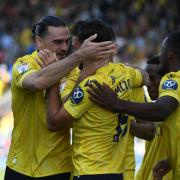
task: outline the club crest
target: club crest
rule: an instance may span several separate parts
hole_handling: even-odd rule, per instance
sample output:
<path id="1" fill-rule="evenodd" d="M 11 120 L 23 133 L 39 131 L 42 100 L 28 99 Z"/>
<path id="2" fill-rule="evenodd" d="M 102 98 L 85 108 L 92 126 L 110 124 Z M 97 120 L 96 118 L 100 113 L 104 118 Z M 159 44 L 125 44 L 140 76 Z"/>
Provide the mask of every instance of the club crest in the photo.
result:
<path id="1" fill-rule="evenodd" d="M 81 102 L 84 96 L 84 94 L 81 88 L 78 86 L 72 93 L 71 98 L 70 98 L 72 103 L 77 104 Z"/>
<path id="2" fill-rule="evenodd" d="M 162 89 L 167 90 L 176 90 L 178 87 L 178 85 L 176 81 L 172 80 L 166 80 L 162 85 Z"/>

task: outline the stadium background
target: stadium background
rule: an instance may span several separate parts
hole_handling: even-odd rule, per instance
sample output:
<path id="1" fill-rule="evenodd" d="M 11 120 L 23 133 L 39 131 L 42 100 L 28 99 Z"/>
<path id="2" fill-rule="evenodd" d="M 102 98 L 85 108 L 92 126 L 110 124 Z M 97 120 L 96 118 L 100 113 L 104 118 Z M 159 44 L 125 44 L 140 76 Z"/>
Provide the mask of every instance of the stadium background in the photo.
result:
<path id="1" fill-rule="evenodd" d="M 116 57 L 116 61 L 138 65 L 143 67 L 147 58 L 160 51 L 160 43 L 167 33 L 180 28 L 180 1 L 176 0 L 127 0 L 47 0 L 1 0 L 0 3 L 0 79 L 0 180 L 3 179 L 6 158 L 10 144 L 11 134 L 13 126 L 13 119 L 10 104 L 11 95 L 10 91 L 11 71 L 12 66 L 17 57 L 33 51 L 35 47 L 31 34 L 31 26 L 41 17 L 45 15 L 55 15 L 63 17 L 67 21 L 70 26 L 74 22 L 81 19 L 99 18 L 112 26 L 116 34 L 118 47 L 118 54 Z M 135 147 L 137 164 L 137 168 L 139 167 L 144 151 L 143 141 L 136 139 Z"/>

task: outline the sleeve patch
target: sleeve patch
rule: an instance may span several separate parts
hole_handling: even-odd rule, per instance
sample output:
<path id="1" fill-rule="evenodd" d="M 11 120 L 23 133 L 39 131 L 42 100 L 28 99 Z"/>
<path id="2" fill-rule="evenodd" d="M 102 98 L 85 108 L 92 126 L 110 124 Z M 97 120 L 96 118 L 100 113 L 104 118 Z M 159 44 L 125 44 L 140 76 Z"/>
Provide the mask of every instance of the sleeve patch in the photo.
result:
<path id="1" fill-rule="evenodd" d="M 162 85 L 162 89 L 167 90 L 176 90 L 178 87 L 178 83 L 176 81 L 172 80 L 166 80 Z"/>
<path id="2" fill-rule="evenodd" d="M 81 102 L 83 100 L 84 94 L 81 88 L 78 86 L 72 93 L 71 98 L 70 98 L 72 103 L 77 104 Z"/>
<path id="3" fill-rule="evenodd" d="M 28 71 L 29 67 L 27 63 L 23 63 L 17 66 L 17 71 L 22 74 Z"/>

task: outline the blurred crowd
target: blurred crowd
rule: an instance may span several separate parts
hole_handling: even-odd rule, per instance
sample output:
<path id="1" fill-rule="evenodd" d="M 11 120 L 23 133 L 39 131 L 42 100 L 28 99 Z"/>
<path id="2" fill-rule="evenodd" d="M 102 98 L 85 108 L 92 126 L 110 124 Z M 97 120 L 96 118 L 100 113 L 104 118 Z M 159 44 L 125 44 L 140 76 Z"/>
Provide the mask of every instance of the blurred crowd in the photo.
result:
<path id="1" fill-rule="evenodd" d="M 143 60 L 159 51 L 159 46 L 160 42 L 165 35 L 172 30 L 179 29 L 179 25 L 180 1 L 174 0 L 169 1 L 167 0 L 151 0 L 147 1 L 143 0 L 68 0 L 42 0 L 44 1 L 36 0 L 1 0 L 0 3 L 0 78 L 0 95 L 3 93 L 9 84 L 10 80 L 10 74 L 12 66 L 17 57 L 25 54 L 26 53 L 31 53 L 35 48 L 34 42 L 31 33 L 31 26 L 41 17 L 48 14 L 51 15 L 55 15 L 63 17 L 70 25 L 74 22 L 80 19 L 99 18 L 103 20 L 107 23 L 112 26 L 116 34 L 117 38 L 116 40 L 119 48 L 117 59 L 119 59 L 123 62 L 134 64 L 139 64 L 143 63 Z"/>

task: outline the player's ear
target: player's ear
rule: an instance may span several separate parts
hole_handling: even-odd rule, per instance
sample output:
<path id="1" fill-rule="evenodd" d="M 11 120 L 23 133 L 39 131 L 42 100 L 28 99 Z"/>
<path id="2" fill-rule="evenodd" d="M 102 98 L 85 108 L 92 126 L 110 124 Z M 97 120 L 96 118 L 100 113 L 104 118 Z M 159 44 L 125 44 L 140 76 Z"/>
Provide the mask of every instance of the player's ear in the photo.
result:
<path id="1" fill-rule="evenodd" d="M 36 36 L 35 39 L 36 45 L 38 49 L 43 49 L 43 41 L 41 37 L 40 36 Z"/>

